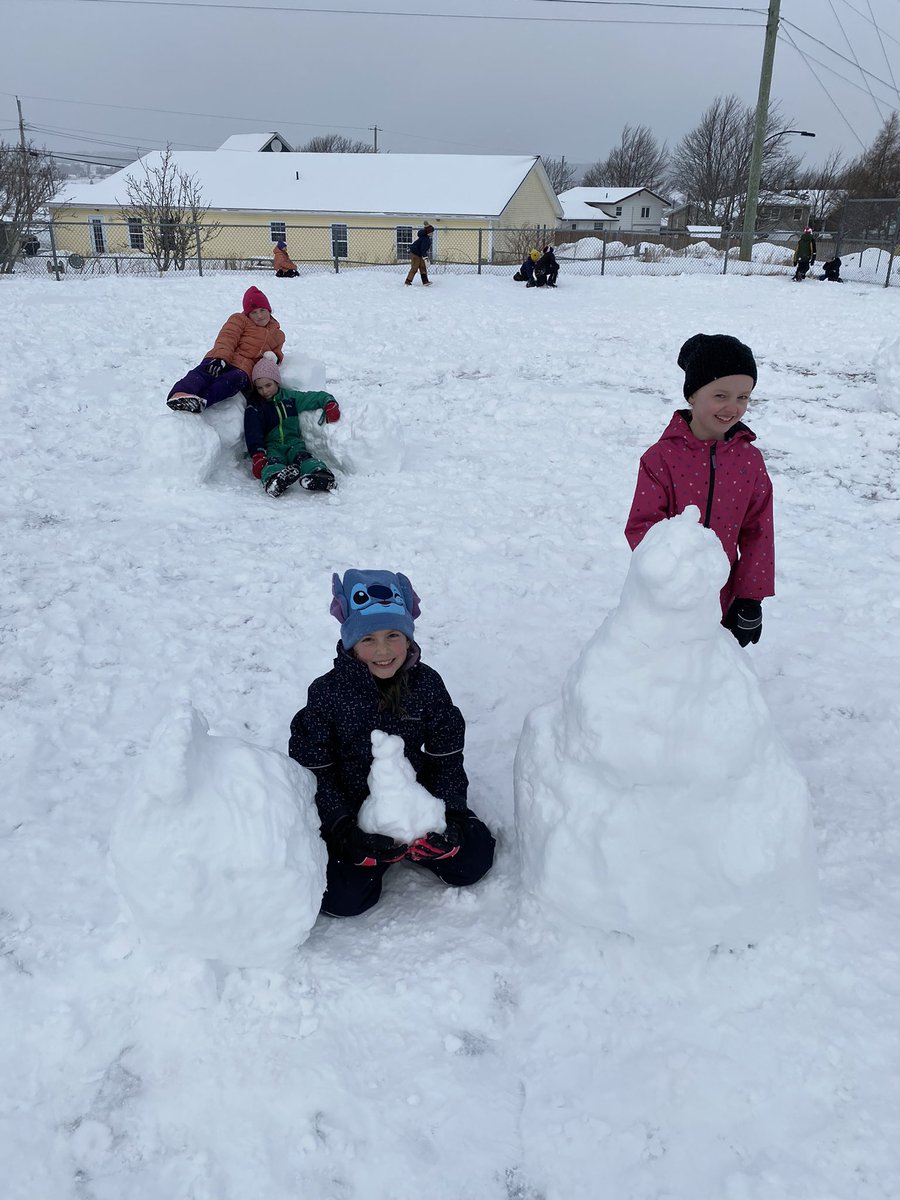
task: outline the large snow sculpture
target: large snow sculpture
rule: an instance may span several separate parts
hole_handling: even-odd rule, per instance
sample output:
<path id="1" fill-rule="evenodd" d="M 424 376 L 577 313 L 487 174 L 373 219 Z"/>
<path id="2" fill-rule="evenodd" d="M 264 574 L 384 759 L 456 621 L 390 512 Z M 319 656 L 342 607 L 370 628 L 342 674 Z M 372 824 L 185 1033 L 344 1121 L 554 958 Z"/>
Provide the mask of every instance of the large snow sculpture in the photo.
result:
<path id="1" fill-rule="evenodd" d="M 715 533 L 700 526 L 698 509 L 653 526 L 633 555 L 618 609 L 611 612 L 569 673 L 561 699 L 533 711 L 525 722 L 515 765 L 516 814 L 525 885 L 576 923 L 667 944 L 745 945 L 774 930 L 791 928 L 814 906 L 815 873 L 806 784 L 778 736 L 747 655 L 720 625 L 719 591 L 728 574 L 728 562 Z"/>
<path id="2" fill-rule="evenodd" d="M 326 849 L 319 835 L 312 776 L 283 754 L 233 738 L 210 736 L 207 721 L 188 704 L 158 726 L 140 765 L 133 791 L 121 801 L 112 830 L 110 852 L 119 891 L 142 933 L 158 950 L 179 952 L 236 967 L 283 967 L 296 947 L 306 939 L 317 916 L 325 886 Z"/>

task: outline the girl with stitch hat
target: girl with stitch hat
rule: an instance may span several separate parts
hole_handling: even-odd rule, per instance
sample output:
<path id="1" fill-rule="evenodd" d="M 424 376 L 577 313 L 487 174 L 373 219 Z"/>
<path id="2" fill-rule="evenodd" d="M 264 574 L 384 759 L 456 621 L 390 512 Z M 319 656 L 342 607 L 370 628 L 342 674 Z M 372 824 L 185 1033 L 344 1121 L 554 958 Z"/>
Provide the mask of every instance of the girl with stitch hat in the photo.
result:
<path id="1" fill-rule="evenodd" d="M 333 575 L 331 611 L 342 627 L 333 669 L 310 684 L 307 703 L 292 720 L 288 753 L 317 776 L 316 803 L 328 852 L 327 884 L 321 911 L 332 916 L 355 916 L 374 906 L 380 898 L 384 874 L 403 858 L 452 886 L 465 886 L 479 881 L 492 866 L 495 842 L 489 830 L 467 807 L 468 780 L 464 767 L 465 723 L 438 673 L 422 662 L 413 624 L 419 615 L 419 599 L 406 575 L 383 570 L 347 570 L 343 577 Z M 373 760 L 371 736 L 374 729 L 401 738 L 419 784 L 445 804 L 446 830 L 429 833 L 407 845 L 360 829 L 356 819 L 368 792 L 368 779 Z"/>
<path id="2" fill-rule="evenodd" d="M 232 314 L 221 328 L 212 348 L 198 365 L 172 386 L 166 402 L 173 411 L 200 413 L 207 407 L 241 392 L 247 394 L 254 365 L 266 352 L 270 352 L 280 364 L 283 358 L 284 335 L 277 320 L 273 317 L 268 299 L 258 288 L 252 286 L 244 293 L 241 312 Z"/>
<path id="3" fill-rule="evenodd" d="M 336 422 L 340 417 L 340 408 L 332 394 L 322 391 L 303 392 L 284 387 L 274 354 L 267 352 L 252 368 L 253 389 L 244 414 L 244 435 L 254 477 L 259 479 L 270 496 L 277 497 L 297 482 L 306 491 L 331 491 L 336 485 L 335 476 L 325 463 L 313 456 L 308 450 L 300 427 L 299 413 L 309 411 L 320 411 L 319 424 Z"/>
<path id="4" fill-rule="evenodd" d="M 743 647 L 760 640 L 762 624 L 761 600 L 774 594 L 774 543 L 772 487 L 762 455 L 753 444 L 757 436 L 741 421 L 757 379 L 757 366 L 751 348 L 730 335 L 696 334 L 685 342 L 678 355 L 678 364 L 685 372 L 683 392 L 689 407 L 675 412 L 660 440 L 646 451 L 640 461 L 637 482 L 625 533 L 632 550 L 640 543 L 650 526 L 680 513 L 691 504 L 699 507 L 704 524 L 716 532 L 731 563 L 731 574 L 721 594 L 723 622 Z"/>

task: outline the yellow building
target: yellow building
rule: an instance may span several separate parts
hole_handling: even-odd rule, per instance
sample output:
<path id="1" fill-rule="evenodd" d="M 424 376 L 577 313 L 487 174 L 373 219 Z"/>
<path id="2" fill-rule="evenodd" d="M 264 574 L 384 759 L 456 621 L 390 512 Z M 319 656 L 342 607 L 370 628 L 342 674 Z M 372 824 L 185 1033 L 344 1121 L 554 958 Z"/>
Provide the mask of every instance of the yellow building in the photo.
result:
<path id="1" fill-rule="evenodd" d="M 170 168 L 195 182 L 204 208 L 197 232 L 182 210 L 177 219 L 180 257 L 221 266 L 270 268 L 273 243 L 284 239 L 290 256 L 297 264 L 325 262 L 348 266 L 398 263 L 409 257 L 409 246 L 426 220 L 434 226 L 432 257 L 435 262 L 464 263 L 507 261 L 517 253 L 517 232 L 524 227 L 554 231 L 563 213 L 539 156 L 392 154 L 319 154 L 291 152 L 276 134 L 255 135 L 238 146 L 232 138 L 216 151 L 169 153 Z M 66 188 L 51 204 L 57 253 L 85 258 L 118 256 L 151 260 L 166 235 L 147 228 L 149 217 L 129 205 L 125 182 L 151 178 L 164 167 L 164 152 L 152 152 L 130 167 L 94 184 Z M 276 153 L 271 152 L 273 138 L 283 149 Z"/>

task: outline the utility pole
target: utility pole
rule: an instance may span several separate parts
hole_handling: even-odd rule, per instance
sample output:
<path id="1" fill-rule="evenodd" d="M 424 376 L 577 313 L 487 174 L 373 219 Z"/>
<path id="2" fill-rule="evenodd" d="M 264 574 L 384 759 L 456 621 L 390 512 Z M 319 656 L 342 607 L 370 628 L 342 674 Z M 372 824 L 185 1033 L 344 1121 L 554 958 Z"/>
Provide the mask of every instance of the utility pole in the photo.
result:
<path id="1" fill-rule="evenodd" d="M 769 6 L 756 112 L 756 118 L 744 210 L 743 229 L 739 256 L 741 261 L 751 261 L 755 230 L 765 131 L 767 120 L 774 56 L 780 16 L 780 0 L 769 0 Z"/>
<path id="2" fill-rule="evenodd" d="M 376 124 L 375 126 L 369 128 L 373 131 L 373 152 L 376 153 L 378 152 L 378 132 L 379 128 Z"/>

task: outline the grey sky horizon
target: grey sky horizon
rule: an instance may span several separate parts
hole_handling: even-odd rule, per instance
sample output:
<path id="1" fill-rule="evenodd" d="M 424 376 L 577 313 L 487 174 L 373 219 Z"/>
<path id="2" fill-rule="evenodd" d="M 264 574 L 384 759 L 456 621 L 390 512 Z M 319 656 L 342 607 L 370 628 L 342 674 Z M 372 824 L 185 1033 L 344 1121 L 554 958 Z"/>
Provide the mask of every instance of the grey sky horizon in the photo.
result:
<path id="1" fill-rule="evenodd" d="M 171 142 L 177 149 L 214 149 L 231 134 L 277 129 L 296 147 L 317 133 L 335 132 L 370 143 L 377 124 L 379 150 L 408 153 L 545 154 L 586 164 L 607 156 L 626 123 L 648 126 L 671 147 L 689 131 L 715 96 L 734 93 L 751 106 L 756 102 L 768 0 L 696 0 L 702 7 L 542 0 L 353 0 L 366 14 L 338 13 L 345 0 L 317 0 L 323 11 L 301 10 L 302 0 L 214 7 L 174 0 L 154 4 L 89 0 L 0 0 L 5 36 L 0 41 L 0 140 L 18 141 L 15 95 L 21 97 L 28 134 L 38 144 L 83 158 L 114 153 L 128 159 Z M 900 78 L 900 7 L 895 0 L 781 0 L 782 30 L 776 52 L 772 91 L 787 126 L 815 131 L 816 139 L 784 139 L 811 166 L 838 148 L 851 159 L 870 141 L 899 101 L 894 72 Z"/>

